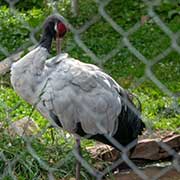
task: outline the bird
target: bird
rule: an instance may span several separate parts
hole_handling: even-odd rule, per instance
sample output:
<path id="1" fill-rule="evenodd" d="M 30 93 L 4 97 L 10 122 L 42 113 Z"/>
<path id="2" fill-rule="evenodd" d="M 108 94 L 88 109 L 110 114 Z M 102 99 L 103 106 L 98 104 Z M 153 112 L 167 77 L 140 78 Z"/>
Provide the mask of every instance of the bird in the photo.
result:
<path id="1" fill-rule="evenodd" d="M 71 57 L 67 53 L 63 53 L 59 50 L 61 41 L 68 31 L 68 27 L 62 20 L 60 15 L 55 14 L 47 17 L 44 23 L 42 36 L 37 46 L 18 61 L 12 64 L 11 71 L 11 83 L 17 94 L 34 107 L 53 125 L 60 127 L 69 132 L 75 135 L 77 147 L 77 151 L 80 155 L 80 137 L 91 139 L 107 144 L 120 150 L 120 146 L 126 147 L 129 143 L 133 142 L 137 143 L 138 136 L 141 135 L 145 127 L 145 123 L 142 121 L 140 107 L 137 107 L 133 101 L 133 95 L 123 88 L 109 75 L 100 68 L 95 65 L 82 62 L 81 61 Z M 56 56 L 49 58 L 53 39 L 57 42 L 57 50 L 58 52 Z M 81 164 L 78 160 L 76 167 L 76 179 L 80 180 L 80 168 Z"/>

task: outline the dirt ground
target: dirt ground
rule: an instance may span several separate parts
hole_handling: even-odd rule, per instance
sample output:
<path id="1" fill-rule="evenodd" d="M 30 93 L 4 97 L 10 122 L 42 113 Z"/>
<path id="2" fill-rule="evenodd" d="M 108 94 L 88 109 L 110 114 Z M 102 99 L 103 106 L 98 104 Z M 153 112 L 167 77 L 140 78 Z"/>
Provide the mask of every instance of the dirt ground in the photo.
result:
<path id="1" fill-rule="evenodd" d="M 178 171 L 172 166 L 171 161 L 167 161 L 169 162 L 169 165 L 165 166 L 157 166 L 162 163 L 164 162 L 158 161 L 152 166 L 147 166 L 146 168 L 146 164 L 144 164 L 144 168 L 138 168 L 142 173 L 146 175 L 149 180 L 153 179 L 164 180 L 180 180 L 180 170 Z M 114 174 L 113 177 L 109 178 L 107 176 L 106 180 L 139 180 L 143 179 L 132 170 L 120 170 L 119 172 Z M 153 139 L 163 139 L 171 136 L 176 133 L 174 133 L 169 131 L 161 131 L 151 132 L 145 131 L 141 137 L 140 136 L 139 140 L 148 139 L 148 138 Z"/>
<path id="2" fill-rule="evenodd" d="M 140 178 L 137 174 L 132 171 L 131 171 L 127 173 L 118 173 L 118 174 L 114 176 L 114 180 L 140 180 L 143 178 Z M 156 179 L 160 180 L 180 180 L 180 172 L 176 171 L 178 170 L 173 169 L 171 170 L 170 170 L 164 174 L 165 175 L 159 177 L 159 178 Z M 163 169 L 163 168 L 160 169 L 156 167 L 150 167 L 152 168 L 148 168 L 141 171 L 150 179 L 154 178 L 154 177 L 159 175 Z M 108 180 L 110 180 L 109 178 Z"/>

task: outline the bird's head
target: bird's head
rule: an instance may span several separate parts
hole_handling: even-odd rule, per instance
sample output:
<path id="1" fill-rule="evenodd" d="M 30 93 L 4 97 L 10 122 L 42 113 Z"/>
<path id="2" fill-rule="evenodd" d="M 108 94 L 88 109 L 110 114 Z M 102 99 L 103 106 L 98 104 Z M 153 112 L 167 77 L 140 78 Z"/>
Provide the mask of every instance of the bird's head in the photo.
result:
<path id="1" fill-rule="evenodd" d="M 62 17 L 59 15 L 52 15 L 48 17 L 46 18 L 48 19 L 46 19 L 43 27 L 45 35 L 46 34 L 51 35 L 51 37 L 53 37 L 56 41 L 56 43 L 58 54 L 60 50 L 60 40 L 63 39 L 63 38 L 68 30 L 67 26 L 62 22 Z"/>

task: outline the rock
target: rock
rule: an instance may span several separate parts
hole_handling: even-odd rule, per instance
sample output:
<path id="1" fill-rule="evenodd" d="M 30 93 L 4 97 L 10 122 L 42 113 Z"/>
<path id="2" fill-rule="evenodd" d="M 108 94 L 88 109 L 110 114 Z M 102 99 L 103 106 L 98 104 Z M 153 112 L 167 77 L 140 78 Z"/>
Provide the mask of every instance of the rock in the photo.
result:
<path id="1" fill-rule="evenodd" d="M 159 150 L 159 146 L 157 142 L 157 140 L 153 139 L 144 139 L 146 140 L 141 140 L 136 147 L 134 151 L 131 156 L 131 159 L 143 159 L 147 160 L 145 159 L 152 160 L 158 160 L 159 158 L 159 153 L 158 155 Z"/>
<path id="2" fill-rule="evenodd" d="M 173 133 L 169 135 L 162 138 L 146 139 L 140 140 L 137 145 L 130 158 L 131 159 L 147 160 L 151 160 L 155 161 L 158 160 L 162 160 L 171 157 L 171 155 L 163 148 L 157 143 L 162 142 L 168 145 L 169 147 L 177 152 L 180 152 L 180 135 L 174 134 Z M 111 162 L 117 160 L 120 156 L 120 152 L 111 147 L 106 145 L 102 145 L 98 144 L 98 145 L 94 147 L 88 148 L 88 151 L 92 154 L 95 159 L 100 160 L 107 161 Z"/>
<path id="3" fill-rule="evenodd" d="M 8 129 L 10 134 L 13 136 L 17 135 L 21 136 L 25 135 L 28 136 L 36 134 L 38 132 L 39 128 L 35 121 L 31 118 L 27 117 L 25 117 L 21 119 L 11 123 Z"/>
<path id="4" fill-rule="evenodd" d="M 175 149 L 180 150 L 180 135 L 173 134 L 173 135 L 163 138 L 163 142 L 170 146 L 171 148 Z"/>
<path id="5" fill-rule="evenodd" d="M 180 151 L 180 135 L 172 134 L 169 136 L 167 136 L 159 140 L 160 139 L 148 139 L 139 141 L 132 155 L 131 154 L 131 159 L 137 159 L 154 160 L 161 160 L 167 158 L 171 156 L 167 151 L 158 144 L 158 142 L 162 142 L 168 145 L 169 147 L 177 152 Z"/>

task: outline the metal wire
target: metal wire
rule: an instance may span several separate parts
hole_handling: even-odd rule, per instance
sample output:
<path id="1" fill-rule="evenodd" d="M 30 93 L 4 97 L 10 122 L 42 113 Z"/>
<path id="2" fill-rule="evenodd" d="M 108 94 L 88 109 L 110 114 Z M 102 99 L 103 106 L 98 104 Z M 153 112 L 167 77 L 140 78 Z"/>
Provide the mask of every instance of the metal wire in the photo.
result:
<path id="1" fill-rule="evenodd" d="M 166 35 L 170 40 L 170 45 L 160 53 L 151 59 L 147 57 L 139 50 L 134 46 L 130 39 L 130 37 L 138 31 L 141 27 L 141 21 L 136 22 L 132 27 L 126 30 L 114 20 L 108 13 L 106 9 L 113 0 L 95 0 L 98 10 L 97 14 L 95 14 L 79 28 L 74 27 L 72 23 L 70 23 L 69 19 L 62 16 L 62 19 L 68 26 L 78 47 L 88 55 L 94 63 L 101 67 L 119 53 L 124 47 L 142 63 L 145 65 L 145 73 L 138 81 L 135 86 L 137 87 L 141 85 L 145 80 L 149 78 L 153 84 L 161 90 L 165 94 L 173 99 L 174 104 L 173 109 L 179 111 L 179 108 L 177 104 L 178 99 L 177 95 L 173 92 L 164 84 L 161 81 L 155 74 L 152 69 L 152 67 L 160 62 L 172 52 L 177 52 L 180 56 L 180 47 L 177 41 L 180 32 L 175 33 L 170 29 L 156 12 L 154 8 L 154 1 L 142 0 L 147 7 L 147 14 L 151 19 Z M 21 138 L 25 145 L 24 147 L 31 157 L 39 163 L 39 166 L 42 170 L 47 172 L 47 178 L 50 180 L 56 180 L 55 174 L 61 169 L 62 173 L 67 174 L 69 173 L 61 168 L 69 159 L 73 157 L 79 161 L 83 165 L 84 170 L 88 172 L 92 179 L 94 178 L 98 180 L 102 179 L 115 168 L 124 162 L 138 175 L 139 179 L 145 179 L 143 180 L 154 179 L 152 180 L 158 179 L 169 171 L 174 168 L 178 171 L 180 171 L 179 154 L 168 145 L 162 142 L 158 142 L 158 146 L 161 148 L 173 157 L 172 166 L 159 170 L 159 174 L 152 174 L 151 177 L 146 174 L 129 158 L 128 153 L 129 149 L 135 146 L 136 142 L 132 142 L 126 148 L 121 145 L 114 139 L 110 136 L 105 137 L 122 151 L 120 158 L 110 165 L 109 165 L 101 171 L 95 168 L 91 163 L 87 162 L 86 158 L 81 157 L 76 151 L 75 148 L 66 155 L 66 157 L 53 164 L 49 163 L 41 157 L 33 145 L 33 138 L 41 139 L 48 129 L 46 129 L 34 137 L 21 136 Z M 121 38 L 116 40 L 118 42 L 116 47 L 105 55 L 100 57 L 93 52 L 83 40 L 82 36 L 91 27 L 100 21 L 101 18 L 110 25 Z M 14 155 L 12 159 L 7 156 L 5 152 L 7 150 L 0 147 L 0 162 L 3 162 L 4 164 L 0 171 L 0 179 L 4 180 L 7 176 L 14 180 L 19 179 L 18 174 L 15 173 L 15 168 L 17 161 L 21 161 L 22 152 Z M 19 19 L 21 23 L 25 25 L 30 32 L 30 40 L 32 44 L 36 44 L 38 42 L 35 35 L 39 30 L 41 28 L 42 24 L 35 28 L 32 28 L 18 13 L 16 9 L 16 4 L 18 0 L 14 1 L 6 0 L 15 18 Z M 76 1 L 72 0 L 72 11 L 76 17 L 81 11 L 80 7 L 77 0 Z M 9 51 L 0 44 L 0 52 L 6 57 L 12 57 Z M 46 1 L 51 4 L 53 10 L 53 14 L 57 14 L 61 15 L 58 11 L 57 4 L 52 1 Z M 54 131 L 59 134 L 58 138 L 63 138 L 68 142 L 67 134 L 59 133 L 59 130 L 55 129 Z M 8 111 L 6 117 L 8 125 L 11 118 Z M 11 155 L 11 143 L 10 141 L 8 151 Z M 7 66 L 9 66 L 15 59 L 9 60 Z M 84 179 L 88 179 L 82 172 L 81 174 Z M 23 49 L 28 44 L 24 45 L 19 49 Z M 37 178 L 43 179 L 40 174 Z M 103 130 L 103 127 L 99 124 L 100 129 Z M 161 4 L 160 0 L 155 3 Z M 55 139 L 57 146 L 59 142 Z M 143 119 L 147 119 L 147 117 L 143 117 Z M 65 174 L 63 178 L 67 178 Z M 0 100 L 0 105 L 3 104 Z M 0 130 L 2 127 L 0 123 Z"/>

